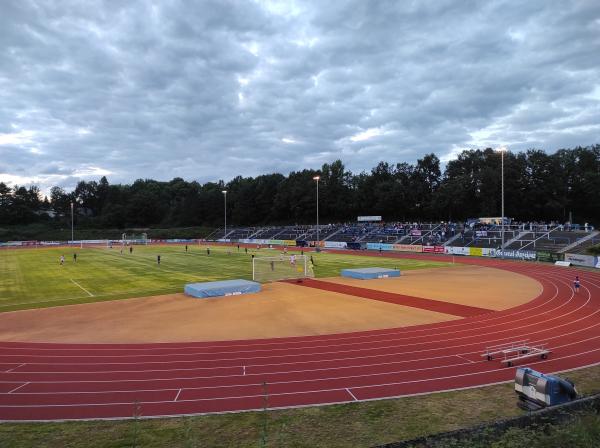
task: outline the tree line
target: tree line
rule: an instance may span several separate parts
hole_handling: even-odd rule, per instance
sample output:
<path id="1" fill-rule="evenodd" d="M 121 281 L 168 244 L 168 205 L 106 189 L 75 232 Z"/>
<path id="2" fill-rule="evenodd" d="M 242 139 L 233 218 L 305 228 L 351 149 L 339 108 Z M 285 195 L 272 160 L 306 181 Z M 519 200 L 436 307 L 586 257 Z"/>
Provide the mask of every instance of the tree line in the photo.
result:
<path id="1" fill-rule="evenodd" d="M 341 160 L 324 164 L 320 170 L 305 169 L 284 175 L 276 173 L 250 177 L 238 176 L 228 182 L 208 182 L 203 184 L 178 178 L 166 182 L 140 178 L 131 184 L 110 184 L 105 176 L 98 181 L 80 181 L 72 192 L 56 186 L 51 189 L 49 197 L 41 197 L 39 186 L 9 186 L 0 181 L 0 224 L 25 224 L 43 221 L 70 221 L 70 203 L 74 204 L 76 225 L 96 228 L 222 226 L 224 218 L 224 199 L 222 190 L 227 190 L 227 220 L 230 225 L 301 224 L 315 223 L 316 214 L 316 182 L 313 178 L 319 176 L 319 214 L 321 223 L 354 221 L 358 215 L 380 215 L 387 221 L 463 220 L 470 217 L 499 216 L 501 209 L 501 153 L 488 148 L 463 151 L 442 170 L 439 158 L 432 152 L 413 164 L 380 162 L 368 172 L 354 174 L 347 170 Z M 534 149 L 516 153 L 504 152 L 505 194 L 505 215 L 518 220 L 566 221 L 600 223 L 600 145 L 559 150 L 552 154 Z"/>

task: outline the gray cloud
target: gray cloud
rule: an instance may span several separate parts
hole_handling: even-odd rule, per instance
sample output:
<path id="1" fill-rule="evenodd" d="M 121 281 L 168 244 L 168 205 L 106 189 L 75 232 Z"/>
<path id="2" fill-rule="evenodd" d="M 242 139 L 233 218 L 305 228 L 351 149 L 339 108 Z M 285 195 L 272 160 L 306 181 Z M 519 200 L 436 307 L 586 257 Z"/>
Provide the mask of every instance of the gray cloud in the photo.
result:
<path id="1" fill-rule="evenodd" d="M 372 168 L 379 160 L 413 162 L 431 150 L 446 160 L 462 148 L 505 145 L 514 150 L 536 147 L 548 150 L 600 142 L 600 4 L 594 0 L 554 4 L 544 1 L 436 2 L 359 1 L 313 2 L 241 1 L 101 2 L 8 0 L 0 17 L 0 178 L 11 183 L 39 182 L 45 189 L 53 185 L 72 186 L 79 178 L 92 179 L 106 173 L 113 183 L 148 177 L 165 180 L 178 176 L 205 181 L 314 167 L 340 156 L 354 172 Z"/>

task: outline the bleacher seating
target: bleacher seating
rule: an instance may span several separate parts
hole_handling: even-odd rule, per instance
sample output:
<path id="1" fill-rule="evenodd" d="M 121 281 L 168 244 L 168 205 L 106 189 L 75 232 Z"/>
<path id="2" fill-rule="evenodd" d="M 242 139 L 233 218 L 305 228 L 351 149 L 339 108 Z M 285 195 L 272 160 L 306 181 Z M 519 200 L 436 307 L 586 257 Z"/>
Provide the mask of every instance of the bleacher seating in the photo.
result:
<path id="1" fill-rule="evenodd" d="M 540 250 L 555 252 L 558 252 L 563 248 L 586 236 L 587 233 L 582 231 L 561 231 L 556 228 L 548 231 L 537 231 L 529 232 L 524 235 L 518 240 L 506 247 L 509 249 Z"/>
<path id="2" fill-rule="evenodd" d="M 228 228 L 227 238 L 232 240 L 249 238 L 260 239 L 289 240 L 323 241 L 354 242 L 366 243 L 373 242 L 432 245 L 442 245 L 451 240 L 448 245 L 489 248 L 500 248 L 502 241 L 502 226 L 492 224 L 480 224 L 473 222 L 464 225 L 451 223 L 404 223 L 397 222 L 393 223 L 354 223 L 321 225 L 317 237 L 317 227 L 313 225 L 254 227 L 242 227 Z M 574 225 L 569 226 L 552 223 L 515 223 L 504 226 L 504 240 L 506 249 L 541 250 L 558 252 L 577 241 L 590 236 L 589 232 Z M 585 253 L 586 249 L 600 242 L 600 235 L 572 248 L 572 252 Z M 224 237 L 224 231 L 221 227 L 206 238 L 213 241 Z"/>

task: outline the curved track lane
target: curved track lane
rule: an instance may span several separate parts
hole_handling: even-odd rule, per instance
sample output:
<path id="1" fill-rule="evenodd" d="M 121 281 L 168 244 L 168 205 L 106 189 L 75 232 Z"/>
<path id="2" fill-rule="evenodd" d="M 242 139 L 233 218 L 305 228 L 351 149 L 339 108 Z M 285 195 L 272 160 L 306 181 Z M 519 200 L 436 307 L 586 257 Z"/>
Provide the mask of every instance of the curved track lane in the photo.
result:
<path id="1" fill-rule="evenodd" d="M 387 398 L 480 386 L 513 380 L 515 368 L 506 368 L 496 361 L 485 361 L 481 356 L 487 346 L 525 339 L 533 343 L 545 343 L 553 350 L 548 360 L 532 359 L 526 364 L 545 372 L 557 372 L 600 363 L 600 274 L 536 264 L 483 259 L 460 259 L 462 263 L 485 265 L 520 273 L 536 279 L 544 287 L 540 295 L 530 302 L 511 309 L 440 323 L 409 327 L 332 335 L 261 340 L 156 344 L 53 344 L 0 342 L 0 420 L 48 420 L 147 417 L 263 409 L 266 397 L 269 408 L 290 407 Z M 570 284 L 576 272 L 582 277 L 581 289 L 576 295 Z"/>

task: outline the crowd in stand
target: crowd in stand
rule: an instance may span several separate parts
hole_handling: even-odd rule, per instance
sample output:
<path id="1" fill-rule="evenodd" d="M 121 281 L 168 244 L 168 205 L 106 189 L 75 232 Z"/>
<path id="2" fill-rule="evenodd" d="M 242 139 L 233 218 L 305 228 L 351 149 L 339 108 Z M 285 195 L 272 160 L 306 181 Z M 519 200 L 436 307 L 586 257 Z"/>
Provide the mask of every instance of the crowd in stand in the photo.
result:
<path id="1" fill-rule="evenodd" d="M 342 240 L 355 242 L 360 241 L 397 242 L 404 238 L 407 244 L 418 242 L 425 245 L 435 245 L 442 244 L 454 237 L 460 238 L 461 242 L 483 239 L 495 240 L 502 229 L 500 222 L 481 221 L 477 219 L 470 219 L 461 224 L 449 221 L 421 223 L 417 222 L 378 222 L 327 224 L 320 226 L 321 236 L 336 232 L 340 235 Z M 510 233 L 511 239 L 517 231 L 534 232 L 571 231 L 583 230 L 587 232 L 592 232 L 595 228 L 587 223 L 583 225 L 573 224 L 569 222 L 561 223 L 556 221 L 546 222 L 529 221 L 525 222 L 517 221 L 506 222 L 505 231 Z M 297 225 L 288 227 L 288 232 L 300 235 L 314 233 L 317 228 L 313 225 Z M 482 234 L 478 232 L 493 232 L 490 234 Z M 271 227 L 272 231 L 279 227 Z M 285 229 L 282 225 L 279 229 Z"/>

